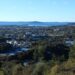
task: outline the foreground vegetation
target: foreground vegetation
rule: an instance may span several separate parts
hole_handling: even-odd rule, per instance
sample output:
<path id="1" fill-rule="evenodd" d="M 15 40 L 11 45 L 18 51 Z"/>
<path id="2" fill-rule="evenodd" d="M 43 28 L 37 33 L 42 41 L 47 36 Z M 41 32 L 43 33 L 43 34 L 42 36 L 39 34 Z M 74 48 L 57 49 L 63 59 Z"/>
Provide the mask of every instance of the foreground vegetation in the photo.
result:
<path id="1" fill-rule="evenodd" d="M 19 62 L 15 62 L 15 60 L 2 62 L 1 60 L 0 65 L 0 75 L 75 75 L 75 45 L 71 47 L 70 48 L 62 44 L 55 45 L 51 46 L 48 44 L 47 46 L 47 42 L 35 42 L 37 43 L 33 43 L 29 54 L 30 56 L 29 55 L 30 59 L 29 62 L 33 62 L 29 64 L 24 65 L 26 64 L 20 62 L 24 60 L 23 58 L 27 59 L 29 58 L 25 58 L 23 55 L 19 55 L 18 58 Z"/>

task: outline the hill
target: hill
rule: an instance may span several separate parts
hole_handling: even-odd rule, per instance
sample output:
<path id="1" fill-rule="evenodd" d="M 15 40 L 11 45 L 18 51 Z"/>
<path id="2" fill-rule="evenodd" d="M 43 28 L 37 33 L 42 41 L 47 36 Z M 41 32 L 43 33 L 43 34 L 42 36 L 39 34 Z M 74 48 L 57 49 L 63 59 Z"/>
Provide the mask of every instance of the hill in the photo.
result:
<path id="1" fill-rule="evenodd" d="M 66 25 L 70 22 L 44 22 L 34 21 L 31 21 L 27 22 L 0 22 L 0 26 L 7 25 L 22 25 L 25 26 L 23 25 L 30 26 L 53 26 L 62 25 Z"/>

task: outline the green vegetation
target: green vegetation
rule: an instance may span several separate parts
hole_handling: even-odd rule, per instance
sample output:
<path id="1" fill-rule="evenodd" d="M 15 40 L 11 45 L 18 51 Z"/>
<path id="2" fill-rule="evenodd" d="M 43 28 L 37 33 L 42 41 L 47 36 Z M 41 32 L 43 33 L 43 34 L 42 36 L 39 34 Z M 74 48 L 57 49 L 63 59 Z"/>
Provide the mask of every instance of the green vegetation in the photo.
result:
<path id="1" fill-rule="evenodd" d="M 0 71 L 0 75 L 4 75 L 4 72 L 2 71 Z"/>
<path id="2" fill-rule="evenodd" d="M 32 44 L 30 52 L 26 52 L 28 53 L 25 55 L 24 54 L 24 53 L 18 56 L 19 60 L 20 58 L 19 62 L 17 62 L 14 60 L 10 61 L 0 62 L 0 75 L 75 75 L 75 44 L 74 46 L 70 48 L 66 46 L 63 44 L 59 44 L 52 46 L 54 45 L 50 45 L 46 42 L 36 42 Z M 24 59 L 24 57 L 26 57 L 26 55 L 32 57 L 30 61 L 28 62 L 34 62 L 32 63 L 31 63 L 27 65 L 25 65 L 21 63 Z M 0 47 L 2 48 L 1 45 Z M 22 57 L 23 59 L 21 59 Z"/>

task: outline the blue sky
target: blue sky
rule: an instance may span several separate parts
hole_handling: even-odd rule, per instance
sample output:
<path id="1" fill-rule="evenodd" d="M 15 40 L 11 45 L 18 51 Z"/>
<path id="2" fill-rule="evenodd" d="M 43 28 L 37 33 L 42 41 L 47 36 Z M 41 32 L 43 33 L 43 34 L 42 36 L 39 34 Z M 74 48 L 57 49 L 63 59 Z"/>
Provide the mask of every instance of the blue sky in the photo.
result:
<path id="1" fill-rule="evenodd" d="M 75 19 L 75 0 L 0 0 L 0 21 L 49 21 L 53 22 L 54 21 L 58 22 L 59 20 L 59 22 L 68 21 L 73 21 L 74 23 Z"/>

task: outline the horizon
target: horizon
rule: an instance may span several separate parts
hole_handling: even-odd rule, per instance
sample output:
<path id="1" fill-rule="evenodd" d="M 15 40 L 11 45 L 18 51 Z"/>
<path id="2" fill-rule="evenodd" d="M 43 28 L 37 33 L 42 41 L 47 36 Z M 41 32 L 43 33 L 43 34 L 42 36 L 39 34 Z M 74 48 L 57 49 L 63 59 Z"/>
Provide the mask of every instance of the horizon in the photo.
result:
<path id="1" fill-rule="evenodd" d="M 49 22 L 75 22 L 75 14 L 74 16 L 75 10 L 74 11 L 75 7 L 74 9 L 75 5 L 75 0 L 51 0 L 53 1 L 49 0 L 37 0 L 39 1 L 33 0 L 3 0 L 1 1 L 0 2 L 0 12 L 1 10 L 0 15 L 0 21 L 12 22 L 16 21 L 14 22 L 19 21 L 17 22 L 23 21 L 23 22 L 27 21 L 25 22 L 30 21 L 34 21 Z"/>
<path id="2" fill-rule="evenodd" d="M 67 23 L 75 23 L 75 21 L 71 22 L 73 21 L 0 21 L 0 23 L 3 22 L 51 22 L 60 23 L 64 23 L 62 22 Z"/>

